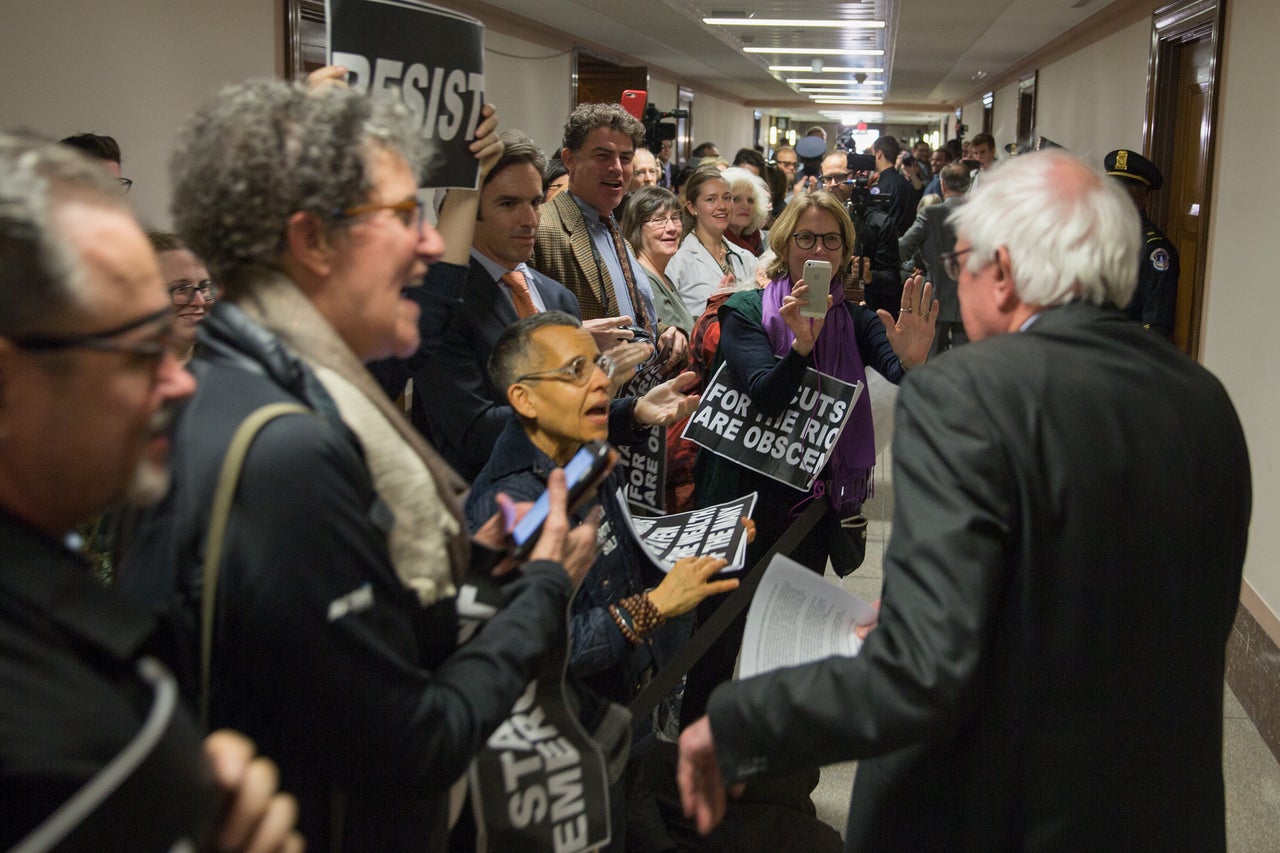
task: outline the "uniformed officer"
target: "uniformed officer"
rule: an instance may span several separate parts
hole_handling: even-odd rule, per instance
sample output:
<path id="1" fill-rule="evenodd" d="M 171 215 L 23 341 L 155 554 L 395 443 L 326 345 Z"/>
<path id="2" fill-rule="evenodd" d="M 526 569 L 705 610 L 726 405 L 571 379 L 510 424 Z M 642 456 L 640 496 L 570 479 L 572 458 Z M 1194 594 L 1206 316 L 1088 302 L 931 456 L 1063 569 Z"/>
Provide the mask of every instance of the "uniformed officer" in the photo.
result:
<path id="1" fill-rule="evenodd" d="M 1140 256 L 1139 282 L 1132 300 L 1125 310 L 1129 317 L 1168 338 L 1172 337 L 1175 318 L 1180 267 L 1177 251 L 1165 235 L 1148 217 L 1145 209 L 1147 194 L 1163 186 L 1163 176 L 1152 162 L 1137 152 L 1120 148 L 1107 154 L 1104 160 L 1104 170 L 1126 186 L 1140 214 L 1144 231 L 1144 241 Z"/>

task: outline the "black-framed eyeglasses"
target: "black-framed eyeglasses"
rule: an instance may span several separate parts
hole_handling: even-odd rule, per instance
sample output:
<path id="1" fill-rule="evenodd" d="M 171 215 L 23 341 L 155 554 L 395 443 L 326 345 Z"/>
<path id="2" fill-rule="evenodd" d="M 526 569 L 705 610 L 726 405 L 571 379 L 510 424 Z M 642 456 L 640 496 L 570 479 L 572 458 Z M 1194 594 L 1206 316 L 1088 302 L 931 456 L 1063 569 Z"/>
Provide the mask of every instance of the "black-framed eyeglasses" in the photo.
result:
<path id="1" fill-rule="evenodd" d="M 406 228 L 421 231 L 421 227 L 424 220 L 424 203 L 419 199 L 416 197 L 391 204 L 373 204 L 359 205 L 336 211 L 331 216 L 338 221 L 353 219 L 383 210 L 391 210 Z"/>
<path id="2" fill-rule="evenodd" d="M 128 194 L 130 191 L 133 184 L 132 178 L 119 177 L 118 180 L 124 194 Z"/>
<path id="3" fill-rule="evenodd" d="M 973 251 L 973 247 L 971 246 L 962 250 L 944 253 L 941 256 L 944 271 L 948 277 L 954 281 L 958 280 L 961 269 L 960 259 L 965 255 Z"/>
<path id="4" fill-rule="evenodd" d="M 160 357 L 170 349 L 172 333 L 172 311 L 169 307 L 165 308 L 108 330 L 76 335 L 20 335 L 9 338 L 18 348 L 34 352 L 49 352 L 70 349 L 85 349 L 108 352 L 117 352 L 149 357 Z M 163 322 L 162 334 L 158 338 L 136 341 L 120 341 L 115 339 L 133 330 Z"/>
<path id="5" fill-rule="evenodd" d="M 813 249 L 820 239 L 823 249 L 833 252 L 842 250 L 845 246 L 843 235 L 837 232 L 817 234 L 812 232 L 803 231 L 791 235 L 797 246 L 803 250 Z"/>
<path id="6" fill-rule="evenodd" d="M 221 289 L 218 284 L 211 279 L 206 279 L 194 284 L 186 283 L 173 285 L 168 288 L 171 300 L 175 306 L 182 307 L 192 304 L 198 291 L 207 304 L 214 302 L 221 297 Z"/>
<path id="7" fill-rule="evenodd" d="M 846 183 L 850 178 L 850 173 L 846 171 L 821 176 L 822 185 L 832 185 Z"/>
<path id="8" fill-rule="evenodd" d="M 780 167 L 784 168 L 796 168 L 798 165 L 798 161 L 791 161 L 775 160 L 776 164 Z"/>
<path id="9" fill-rule="evenodd" d="M 616 368 L 612 359 L 607 354 L 598 354 L 592 360 L 585 356 L 579 356 L 568 364 L 562 367 L 532 372 L 516 378 L 516 382 L 534 381 L 545 379 L 569 382 L 578 386 L 585 386 L 597 366 L 609 380 L 613 378 Z"/>

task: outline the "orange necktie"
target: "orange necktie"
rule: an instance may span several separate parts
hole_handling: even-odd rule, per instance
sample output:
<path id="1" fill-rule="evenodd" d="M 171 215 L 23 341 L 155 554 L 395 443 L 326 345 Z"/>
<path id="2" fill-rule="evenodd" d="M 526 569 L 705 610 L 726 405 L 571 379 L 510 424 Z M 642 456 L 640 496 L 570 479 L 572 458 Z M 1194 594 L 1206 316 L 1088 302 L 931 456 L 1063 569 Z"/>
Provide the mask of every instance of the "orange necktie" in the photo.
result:
<path id="1" fill-rule="evenodd" d="M 539 313 L 533 300 L 527 281 L 523 273 L 518 270 L 512 270 L 502 275 L 501 280 L 509 289 L 519 318 L 524 318 Z"/>

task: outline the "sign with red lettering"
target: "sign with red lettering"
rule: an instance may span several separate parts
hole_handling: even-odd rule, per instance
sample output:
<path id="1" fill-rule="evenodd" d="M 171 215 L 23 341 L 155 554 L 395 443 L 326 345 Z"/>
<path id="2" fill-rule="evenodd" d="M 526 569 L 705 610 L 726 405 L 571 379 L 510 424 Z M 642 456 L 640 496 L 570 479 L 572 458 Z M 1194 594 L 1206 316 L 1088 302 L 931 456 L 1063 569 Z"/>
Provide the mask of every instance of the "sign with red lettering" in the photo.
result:
<path id="1" fill-rule="evenodd" d="M 477 188 L 478 162 L 468 149 L 480 120 L 484 100 L 483 25 L 474 18 L 416 0 L 326 0 L 326 15 L 330 64 L 348 67 L 348 84 L 354 89 L 378 97 L 392 97 L 404 103 L 432 152 L 420 180 L 420 186 Z"/>

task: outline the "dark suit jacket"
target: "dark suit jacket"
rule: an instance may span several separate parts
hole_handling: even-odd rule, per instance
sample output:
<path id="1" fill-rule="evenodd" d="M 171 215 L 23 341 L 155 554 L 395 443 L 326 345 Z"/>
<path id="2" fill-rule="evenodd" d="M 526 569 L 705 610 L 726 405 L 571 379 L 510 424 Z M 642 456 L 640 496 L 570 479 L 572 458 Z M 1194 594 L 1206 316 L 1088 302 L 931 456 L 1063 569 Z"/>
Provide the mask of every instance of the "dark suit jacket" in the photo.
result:
<path id="1" fill-rule="evenodd" d="M 895 168 L 890 167 L 880 173 L 872 193 L 880 195 L 889 195 L 890 199 L 886 211 L 894 222 L 895 228 L 894 236 L 901 237 L 913 223 L 919 196 L 911 184 Z"/>
<path id="2" fill-rule="evenodd" d="M 708 705 L 718 756 L 729 780 L 839 760 L 865 759 L 858 768 L 846 839 L 855 850 L 1224 850 L 1225 838 L 1221 745 L 1224 649 L 1237 605 L 1250 511 L 1250 470 L 1242 430 L 1224 389 L 1210 373 L 1117 312 L 1076 303 L 1046 311 L 1028 330 L 964 346 L 906 377 L 897 403 L 893 484 L 897 496 L 879 622 L 856 659 L 832 659 L 719 688 Z"/>
<path id="3" fill-rule="evenodd" d="M 434 354 L 417 365 L 413 372 L 415 392 L 411 419 L 445 458 L 470 483 L 486 463 L 495 442 L 512 415 L 503 390 L 494 387 L 488 375 L 487 360 L 501 332 L 518 319 L 514 307 L 501 286 L 478 261 L 471 260 L 462 299 Z M 578 300 L 558 283 L 531 270 L 529 276 L 548 310 L 560 310 L 578 317 Z M 443 265 L 436 264 L 427 275 L 429 279 Z"/>
<path id="4" fill-rule="evenodd" d="M 934 297 L 939 300 L 940 306 L 937 318 L 939 322 L 960 322 L 959 303 L 957 293 L 957 282 L 945 274 L 942 254 L 953 251 L 956 237 L 954 229 L 948 223 L 948 216 L 964 201 L 964 196 L 952 196 L 940 204 L 935 204 L 920 211 L 910 229 L 903 235 L 898 244 L 900 255 L 903 259 L 910 258 L 919 248 L 924 256 L 927 278 L 934 286 Z"/>

